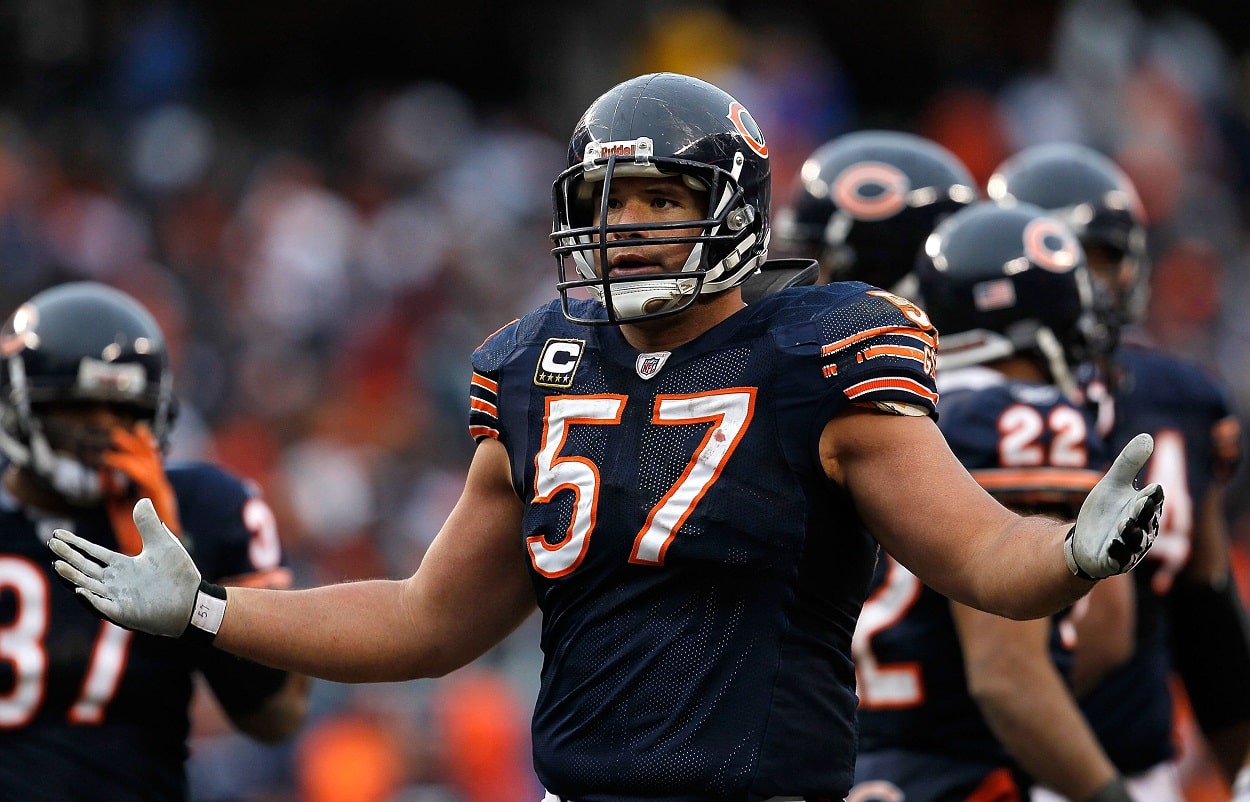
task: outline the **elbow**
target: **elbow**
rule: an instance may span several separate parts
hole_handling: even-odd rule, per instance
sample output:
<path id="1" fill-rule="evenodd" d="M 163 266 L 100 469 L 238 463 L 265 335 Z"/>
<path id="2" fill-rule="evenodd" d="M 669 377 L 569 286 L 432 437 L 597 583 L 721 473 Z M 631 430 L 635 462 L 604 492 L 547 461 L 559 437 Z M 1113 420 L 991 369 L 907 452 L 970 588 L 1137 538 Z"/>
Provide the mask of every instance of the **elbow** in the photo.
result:
<path id="1" fill-rule="evenodd" d="M 308 717 L 311 677 L 300 674 L 289 674 L 280 691 L 274 695 L 258 708 L 245 712 L 229 712 L 232 722 L 239 731 L 262 743 L 275 744 L 287 740 L 295 734 Z"/>
<path id="2" fill-rule="evenodd" d="M 969 670 L 966 677 L 969 695 L 982 711 L 991 711 L 1007 709 L 1014 699 L 1018 699 L 1029 690 L 1013 679 L 1021 674 L 1009 669 L 996 669 L 988 667 L 983 670 Z"/>

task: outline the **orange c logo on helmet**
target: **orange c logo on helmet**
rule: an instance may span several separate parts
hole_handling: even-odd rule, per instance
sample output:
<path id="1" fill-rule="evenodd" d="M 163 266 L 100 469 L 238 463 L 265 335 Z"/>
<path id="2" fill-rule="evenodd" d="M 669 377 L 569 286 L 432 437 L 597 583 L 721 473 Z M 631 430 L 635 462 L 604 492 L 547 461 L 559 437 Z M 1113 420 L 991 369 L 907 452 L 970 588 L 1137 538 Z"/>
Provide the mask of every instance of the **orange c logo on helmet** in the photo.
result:
<path id="1" fill-rule="evenodd" d="M 1041 217 L 1029 222 L 1024 229 L 1023 240 L 1025 256 L 1031 261 L 1046 270 L 1057 273 L 1065 273 L 1074 269 L 1080 260 L 1080 247 L 1075 237 L 1067 226 L 1054 218 Z"/>
<path id="2" fill-rule="evenodd" d="M 900 169 L 884 163 L 867 161 L 857 163 L 846 168 L 836 177 L 831 188 L 831 195 L 837 206 L 855 219 L 863 221 L 876 221 L 890 218 L 907 206 L 906 196 L 911 188 L 909 179 Z"/>
<path id="3" fill-rule="evenodd" d="M 750 113 L 741 103 L 735 101 L 731 103 L 727 117 L 749 146 L 755 153 L 764 158 L 768 158 L 768 149 L 761 131 Z"/>

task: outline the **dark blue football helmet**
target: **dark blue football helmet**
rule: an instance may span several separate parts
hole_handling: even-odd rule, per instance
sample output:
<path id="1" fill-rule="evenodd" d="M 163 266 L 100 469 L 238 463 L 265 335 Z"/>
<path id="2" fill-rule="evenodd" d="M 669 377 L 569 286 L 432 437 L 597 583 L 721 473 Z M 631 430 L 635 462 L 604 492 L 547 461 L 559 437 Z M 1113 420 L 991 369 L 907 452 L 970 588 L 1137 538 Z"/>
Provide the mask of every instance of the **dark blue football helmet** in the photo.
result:
<path id="1" fill-rule="evenodd" d="M 928 238 L 915 268 L 921 303 L 939 332 L 938 369 L 981 364 L 1020 354 L 1035 357 L 1054 383 L 1074 398 L 1079 397 L 1075 378 L 1080 366 L 1106 352 L 1107 335 L 1096 314 L 1094 293 L 1082 248 L 1074 233 L 1060 219 L 1029 203 L 1004 208 L 991 201 L 980 201 L 947 217 Z"/>
<path id="2" fill-rule="evenodd" d="M 748 110 L 726 92 L 703 80 L 675 73 L 653 73 L 622 82 L 594 100 L 575 127 L 569 144 L 568 167 L 553 184 L 553 252 L 558 262 L 560 292 L 566 316 L 577 322 L 614 324 L 670 315 L 688 307 L 700 295 L 721 292 L 744 282 L 767 257 L 771 184 L 769 153 L 764 137 Z M 680 176 L 688 186 L 708 194 L 708 207 L 703 219 L 650 226 L 607 224 L 606 212 L 595 225 L 593 203 L 603 203 L 614 176 Z M 695 243 L 692 253 L 679 273 L 608 278 L 597 269 L 598 262 L 607 262 L 609 249 L 631 243 L 618 235 L 634 234 L 647 231 L 649 244 Z M 607 307 L 607 319 L 579 317 L 570 310 L 569 293 L 580 288 Z M 665 235 L 665 231 L 680 228 L 700 228 L 695 237 Z"/>
<path id="3" fill-rule="evenodd" d="M 894 130 L 863 130 L 836 137 L 815 150 L 802 165 L 798 183 L 784 207 L 777 212 L 775 226 L 776 250 L 786 255 L 815 258 L 821 263 L 824 281 L 857 280 L 890 289 L 911 272 L 922 243 L 942 218 L 978 199 L 975 179 L 956 156 L 940 144 L 918 135 Z"/>

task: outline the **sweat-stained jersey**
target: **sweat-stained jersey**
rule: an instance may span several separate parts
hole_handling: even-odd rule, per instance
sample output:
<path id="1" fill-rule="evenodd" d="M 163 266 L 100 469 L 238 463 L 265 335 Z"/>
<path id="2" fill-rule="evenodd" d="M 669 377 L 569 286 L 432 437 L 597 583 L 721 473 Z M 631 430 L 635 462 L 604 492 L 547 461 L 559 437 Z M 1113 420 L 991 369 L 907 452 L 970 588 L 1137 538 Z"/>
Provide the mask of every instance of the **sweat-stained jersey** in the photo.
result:
<path id="1" fill-rule="evenodd" d="M 493 334 L 473 355 L 471 435 L 497 438 L 508 450 L 516 493 L 526 504 L 519 546 L 527 554 L 542 621 L 544 664 L 532 728 L 536 772 L 547 790 L 582 802 L 758 800 L 779 794 L 841 800 L 850 786 L 854 747 L 855 696 L 850 641 L 877 551 L 848 495 L 826 478 L 819 462 L 818 437 L 829 418 L 850 405 L 900 401 L 933 412 L 936 399 L 932 374 L 934 335 L 925 315 L 902 298 L 856 283 L 790 289 L 762 298 L 672 353 L 638 353 L 616 327 L 572 325 L 552 302 Z"/>
<path id="2" fill-rule="evenodd" d="M 925 585 L 892 557 L 881 555 L 854 639 L 859 698 L 859 751 L 854 798 L 876 799 L 885 782 L 902 791 L 908 802 L 948 802 L 1020 798 L 1017 765 L 996 738 L 967 689 L 964 659 L 948 599 Z M 941 374 L 940 428 L 957 457 L 984 488 L 1006 505 L 1022 511 L 1072 516 L 1106 469 L 1107 453 L 1090 410 L 1068 401 L 1056 386 L 1009 380 L 1000 373 L 984 367 L 968 367 Z M 1070 645 L 1062 639 L 1062 614 L 1053 620 L 1051 653 L 1061 673 L 1070 669 Z"/>
<path id="3" fill-rule="evenodd" d="M 1169 653 L 1169 626 L 1166 597 L 1173 577 L 1189 557 L 1196 506 L 1206 494 L 1222 459 L 1216 444 L 1220 425 L 1237 426 L 1224 392 L 1198 364 L 1129 340 L 1117 349 L 1115 360 L 1118 372 L 1115 397 L 1115 424 L 1109 439 L 1117 450 L 1140 431 L 1152 434 L 1155 449 L 1142 474 L 1142 482 L 1161 482 L 1168 493 L 1155 543 L 1132 573 L 1136 583 L 1137 613 L 1136 647 L 1131 658 L 1082 699 L 1082 708 L 1111 760 L 1124 774 L 1135 774 L 1174 757 L 1169 680 L 1173 667 Z M 1246 710 L 1245 693 L 1240 698 L 1227 700 L 1231 710 Z M 1181 626 L 1202 626 L 1201 622 L 1176 622 Z"/>
<path id="4" fill-rule="evenodd" d="M 72 519 L 40 517 L 0 491 L 0 800 L 162 802 L 188 799 L 185 769 L 193 673 L 201 668 L 226 709 L 255 704 L 255 690 L 233 679 L 235 658 L 207 657 L 211 650 L 172 639 L 130 632 L 104 621 L 86 609 L 53 572 L 46 542 L 54 528 L 64 528 L 113 550 L 120 548 L 103 507 Z M 186 544 L 205 579 L 222 584 L 289 585 L 271 511 L 249 485 L 208 464 L 169 466 L 166 474 L 175 492 Z"/>

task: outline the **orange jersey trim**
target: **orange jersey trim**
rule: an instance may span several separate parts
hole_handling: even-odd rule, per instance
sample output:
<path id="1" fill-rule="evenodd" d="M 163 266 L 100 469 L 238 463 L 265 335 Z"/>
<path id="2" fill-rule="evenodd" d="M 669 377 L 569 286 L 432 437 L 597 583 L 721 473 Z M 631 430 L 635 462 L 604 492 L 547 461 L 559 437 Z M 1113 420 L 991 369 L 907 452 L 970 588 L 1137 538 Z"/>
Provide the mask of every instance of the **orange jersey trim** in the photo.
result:
<path id="1" fill-rule="evenodd" d="M 986 491 L 1010 491 L 1027 492 L 1045 490 L 1061 490 L 1088 493 L 1103 475 L 1094 470 L 1082 469 L 1031 468 L 1027 469 L 980 469 L 969 472 Z"/>
<path id="2" fill-rule="evenodd" d="M 886 377 L 864 381 L 847 388 L 844 392 L 847 398 L 854 400 L 864 395 L 885 390 L 897 390 L 913 394 L 925 399 L 936 405 L 939 395 L 915 380 L 899 377 Z"/>
<path id="3" fill-rule="evenodd" d="M 911 327 L 902 325 L 881 327 L 866 330 L 838 341 L 822 346 L 821 355 L 826 356 L 853 346 L 857 343 L 883 335 L 893 335 L 907 337 L 919 340 L 923 344 L 933 348 L 937 347 L 937 338 Z"/>

